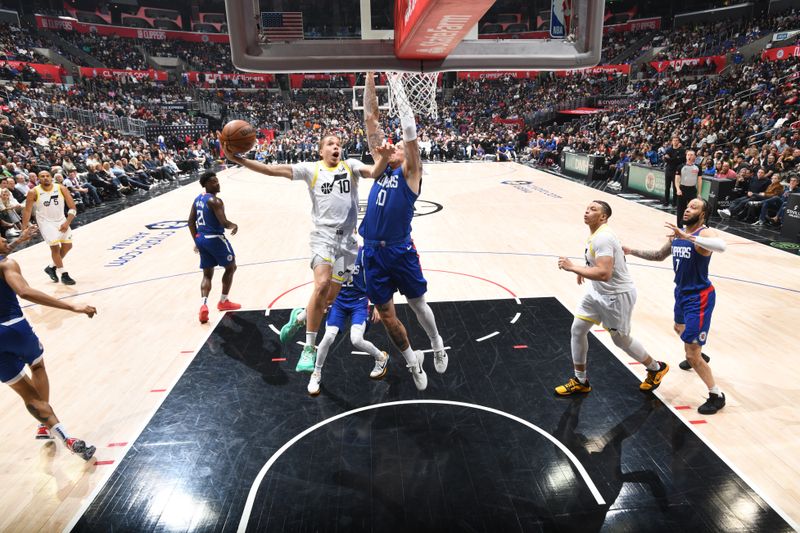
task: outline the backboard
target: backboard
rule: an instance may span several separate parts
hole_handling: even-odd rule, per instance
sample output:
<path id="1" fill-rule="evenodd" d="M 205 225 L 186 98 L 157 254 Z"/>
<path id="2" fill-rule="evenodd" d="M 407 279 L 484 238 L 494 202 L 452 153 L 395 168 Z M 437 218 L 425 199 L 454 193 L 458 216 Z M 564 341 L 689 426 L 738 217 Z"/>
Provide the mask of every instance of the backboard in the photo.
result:
<path id="1" fill-rule="evenodd" d="M 282 0 L 225 0 L 233 64 L 243 71 L 287 73 L 390 71 L 422 72 L 495 70 L 553 70 L 582 68 L 596 65 L 600 59 L 605 2 L 601 0 L 505 0 L 482 2 L 478 0 L 304 0 L 289 2 Z M 411 31 L 441 39 L 461 21 L 467 21 L 444 58 L 432 58 L 424 55 L 411 59 L 402 59 L 396 54 L 395 27 L 396 11 L 402 19 L 398 35 Z M 421 26 L 415 19 L 415 13 L 438 6 L 446 14 L 428 27 Z M 482 3 L 488 7 L 472 18 L 459 15 L 466 7 Z"/>

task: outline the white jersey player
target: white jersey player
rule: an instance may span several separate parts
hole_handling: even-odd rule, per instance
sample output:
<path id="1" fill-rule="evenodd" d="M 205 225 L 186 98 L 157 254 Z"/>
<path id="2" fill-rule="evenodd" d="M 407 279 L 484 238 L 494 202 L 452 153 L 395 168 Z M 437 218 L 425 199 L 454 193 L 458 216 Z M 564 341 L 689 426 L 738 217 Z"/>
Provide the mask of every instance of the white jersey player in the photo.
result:
<path id="1" fill-rule="evenodd" d="M 640 390 L 649 392 L 656 389 L 669 368 L 666 363 L 654 360 L 647 352 L 641 343 L 630 336 L 632 315 L 636 299 L 636 290 L 628 270 L 622 245 L 606 223 L 612 212 L 609 204 L 603 201 L 593 201 L 586 209 L 583 222 L 589 226 L 590 232 L 585 251 L 585 266 L 574 265 L 567 257 L 559 257 L 558 268 L 576 273 L 578 284 L 583 284 L 585 280 L 591 280 L 586 293 L 578 306 L 571 330 L 571 351 L 575 375 L 566 383 L 555 388 L 555 394 L 562 396 L 591 392 L 586 372 L 588 345 L 588 334 L 593 324 L 601 325 L 608 330 L 614 343 L 629 355 L 647 368 L 647 377 L 640 385 Z"/>
<path id="2" fill-rule="evenodd" d="M 61 184 L 54 182 L 52 175 L 47 171 L 41 171 L 38 175 L 38 184 L 28 192 L 22 222 L 23 230 L 28 226 L 34 209 L 36 222 L 43 238 L 50 248 L 51 254 L 51 263 L 44 269 L 54 283 L 60 281 L 67 285 L 75 285 L 74 281 L 64 267 L 64 258 L 72 247 L 72 232 L 69 226 L 77 214 L 75 203 L 69 191 Z"/>
<path id="3" fill-rule="evenodd" d="M 319 144 L 320 161 L 312 163 L 301 163 L 290 165 L 268 165 L 252 160 L 242 158 L 229 151 L 223 142 L 223 148 L 228 159 L 249 169 L 271 176 L 282 177 L 306 183 L 312 203 L 312 217 L 315 227 L 311 234 L 311 265 L 314 275 L 314 289 L 306 309 L 295 309 L 292 313 L 290 323 L 281 331 L 281 340 L 285 342 L 306 322 L 306 344 L 296 367 L 297 372 L 313 372 L 316 356 L 316 339 L 325 309 L 336 297 L 343 282 L 348 281 L 352 273 L 357 251 L 357 242 L 354 236 L 358 210 L 358 182 L 361 177 L 373 178 L 373 167 L 366 165 L 355 159 L 341 160 L 341 139 L 335 135 L 324 135 Z"/>

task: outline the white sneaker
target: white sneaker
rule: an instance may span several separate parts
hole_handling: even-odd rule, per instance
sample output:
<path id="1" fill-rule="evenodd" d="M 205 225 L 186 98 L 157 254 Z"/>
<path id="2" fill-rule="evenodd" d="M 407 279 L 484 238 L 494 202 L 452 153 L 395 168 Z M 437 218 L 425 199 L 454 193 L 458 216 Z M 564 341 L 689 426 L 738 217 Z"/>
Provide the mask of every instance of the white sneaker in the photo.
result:
<path id="1" fill-rule="evenodd" d="M 446 371 L 448 364 L 448 356 L 445 350 L 443 349 L 439 351 L 434 351 L 434 366 L 437 373 L 442 374 Z"/>
<path id="2" fill-rule="evenodd" d="M 385 376 L 388 370 L 388 364 L 389 356 L 387 352 L 383 351 L 381 359 L 376 359 L 374 367 L 371 372 L 369 377 L 376 380 L 381 379 Z"/>
<path id="3" fill-rule="evenodd" d="M 311 374 L 307 388 L 309 395 L 314 396 L 318 395 L 320 393 L 321 377 L 321 370 L 315 369 Z"/>
<path id="4" fill-rule="evenodd" d="M 720 209 L 722 210 L 718 210 L 718 214 L 722 217 L 724 217 L 726 218 L 731 216 L 731 214 L 729 210 L 727 209 Z"/>
<path id="5" fill-rule="evenodd" d="M 417 364 L 408 364 L 407 367 L 411 373 L 416 387 L 420 391 L 425 390 L 427 386 L 427 376 L 423 368 L 424 358 L 424 352 L 417 350 L 413 352 L 417 357 Z"/>

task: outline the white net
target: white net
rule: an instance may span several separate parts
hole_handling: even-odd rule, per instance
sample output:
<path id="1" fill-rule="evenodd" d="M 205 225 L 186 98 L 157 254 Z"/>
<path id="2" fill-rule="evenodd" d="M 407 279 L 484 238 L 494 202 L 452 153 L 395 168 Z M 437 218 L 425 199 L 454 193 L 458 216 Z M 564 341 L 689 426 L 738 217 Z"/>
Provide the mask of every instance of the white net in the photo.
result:
<path id="1" fill-rule="evenodd" d="M 394 116 L 413 114 L 425 115 L 431 118 L 437 118 L 438 112 L 436 97 L 438 73 L 393 72 L 386 72 L 389 89 L 390 113 Z"/>

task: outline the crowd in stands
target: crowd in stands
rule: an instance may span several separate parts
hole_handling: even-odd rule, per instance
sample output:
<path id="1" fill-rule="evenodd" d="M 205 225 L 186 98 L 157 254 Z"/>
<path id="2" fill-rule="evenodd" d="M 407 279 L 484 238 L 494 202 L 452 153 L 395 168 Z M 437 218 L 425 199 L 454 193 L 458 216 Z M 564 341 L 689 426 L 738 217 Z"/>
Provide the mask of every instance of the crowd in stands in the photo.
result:
<path id="1" fill-rule="evenodd" d="M 137 47 L 142 43 L 138 41 L 114 36 L 109 36 L 90 33 L 83 34 L 69 31 L 61 31 L 57 33 L 63 38 L 97 59 L 106 67 L 117 69 L 146 70 L 151 68 L 147 63 L 143 54 Z M 73 61 L 81 61 L 78 59 L 73 57 Z"/>
<path id="2" fill-rule="evenodd" d="M 18 61 L 43 63 L 48 62 L 46 58 L 35 51 L 34 48 L 49 48 L 48 44 L 44 43 L 40 38 L 26 31 L 15 25 L 10 25 L 4 22 L 0 22 L 0 61 Z"/>
<path id="3" fill-rule="evenodd" d="M 0 191 L 0 233 L 10 237 L 16 236 L 20 229 L 20 213 L 28 190 L 37 184 L 37 174 L 42 170 L 50 171 L 58 182 L 64 184 L 73 196 L 80 211 L 100 205 L 104 202 L 148 190 L 152 187 L 175 180 L 179 175 L 210 167 L 220 155 L 218 142 L 211 133 L 197 138 L 179 137 L 159 138 L 151 142 L 115 131 L 54 118 L 29 105 L 22 97 L 22 91 L 32 96 L 30 87 L 21 84 L 2 98 L 0 120 L 0 188 L 8 191 Z"/>
<path id="4" fill-rule="evenodd" d="M 232 63 L 230 53 L 230 45 L 226 43 L 220 43 L 208 42 L 198 43 L 176 40 L 165 41 L 148 40 L 144 41 L 135 41 L 143 44 L 148 53 L 153 56 L 164 57 L 177 57 L 189 65 L 189 70 L 204 72 L 234 73 L 236 70 Z"/>

